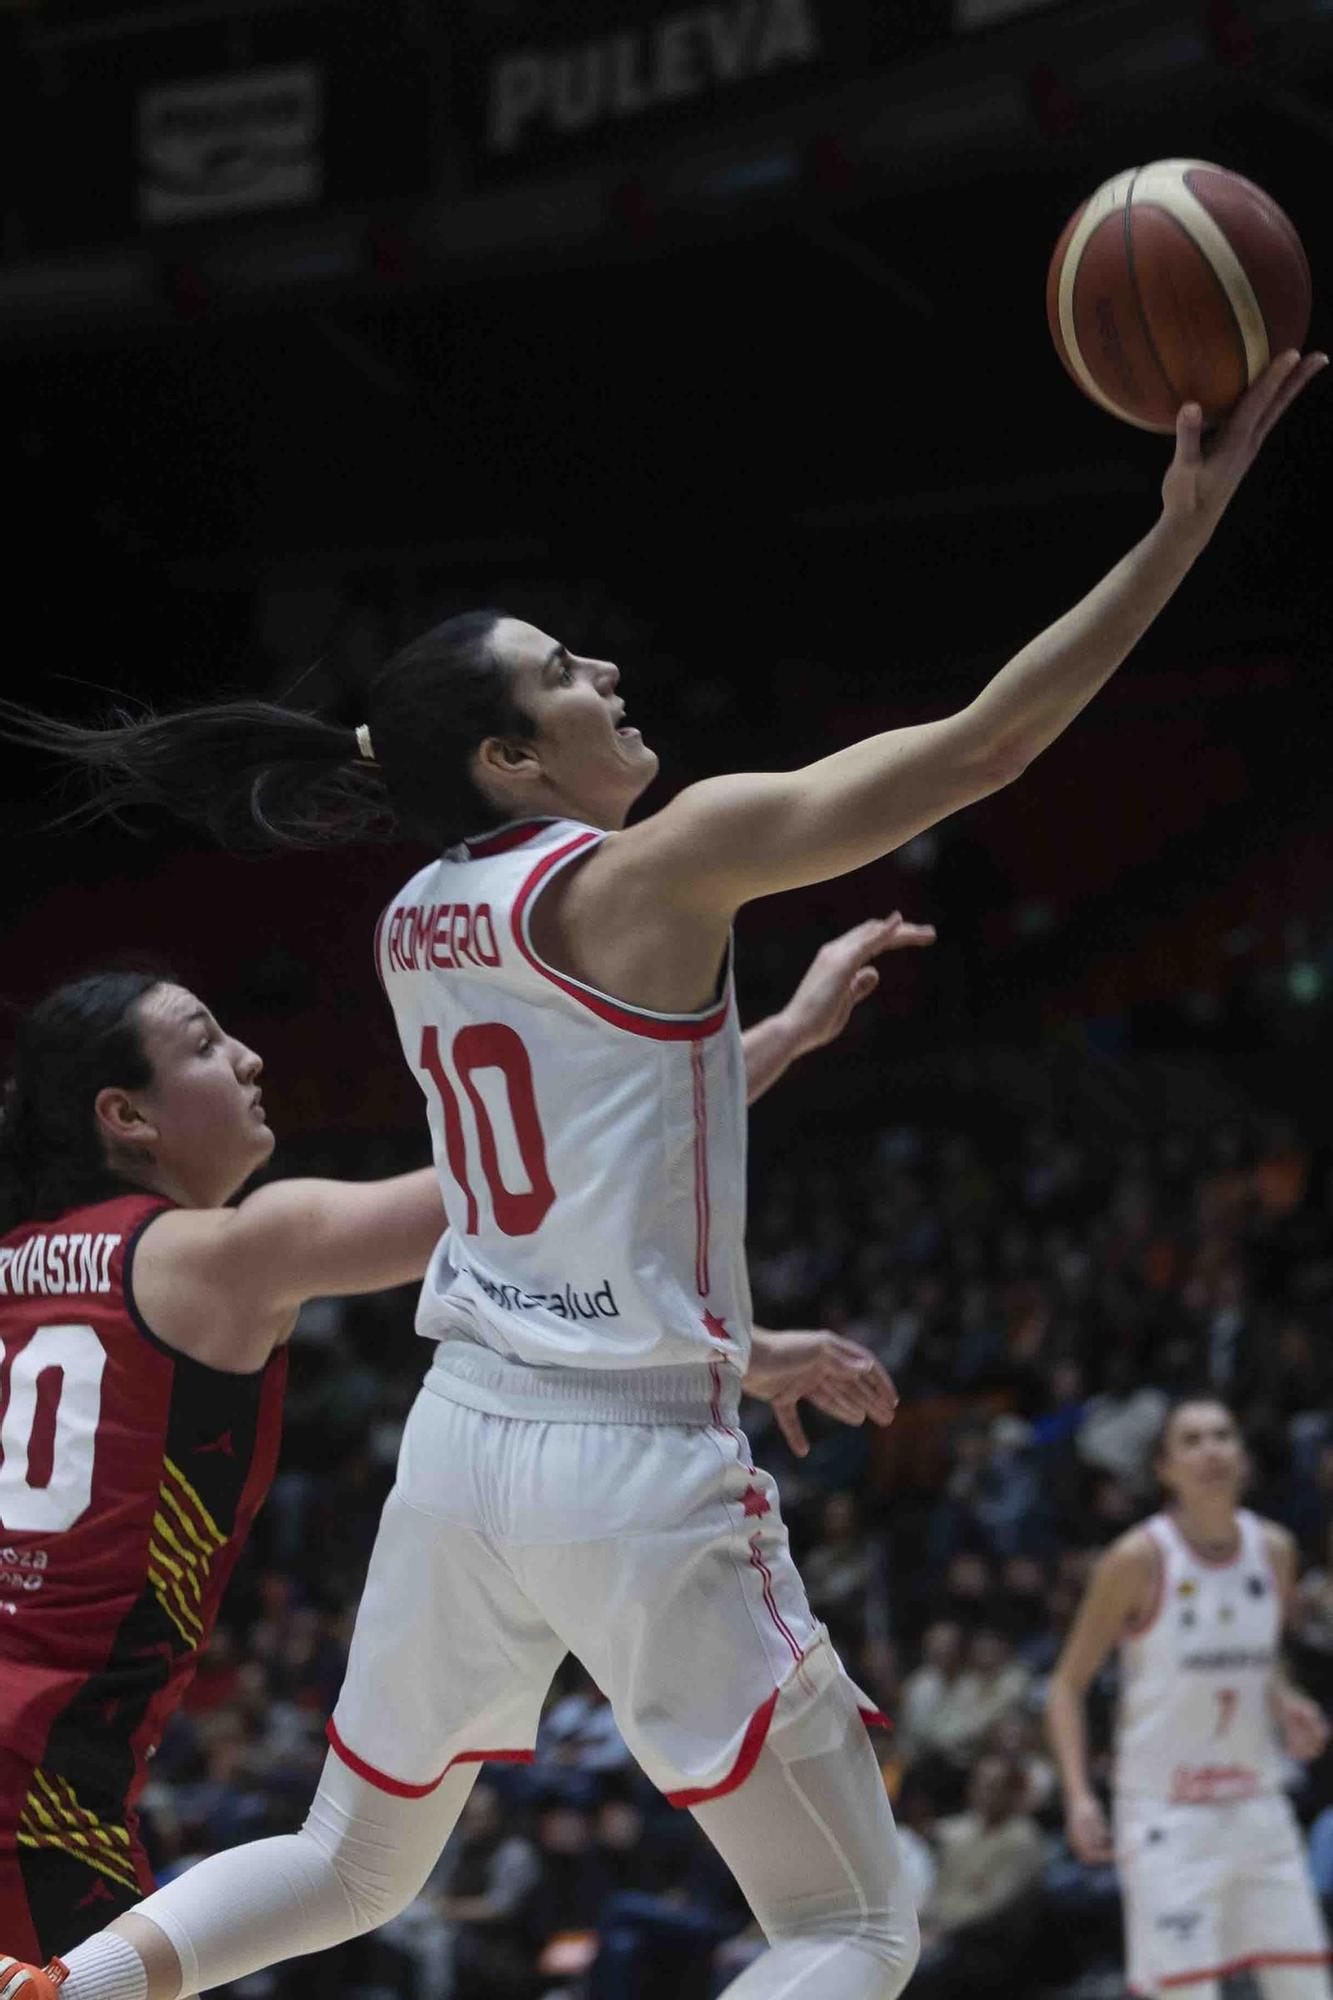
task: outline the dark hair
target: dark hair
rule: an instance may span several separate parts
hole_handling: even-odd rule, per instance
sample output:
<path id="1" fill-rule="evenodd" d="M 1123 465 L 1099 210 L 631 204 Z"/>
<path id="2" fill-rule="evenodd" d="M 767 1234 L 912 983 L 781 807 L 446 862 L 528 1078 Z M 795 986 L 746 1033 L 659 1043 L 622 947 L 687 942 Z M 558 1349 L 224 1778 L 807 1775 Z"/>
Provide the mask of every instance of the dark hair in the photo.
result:
<path id="1" fill-rule="evenodd" d="M 55 755 L 87 781 L 93 796 L 64 815 L 65 819 L 121 818 L 129 808 L 160 807 L 203 827 L 225 847 L 316 847 L 408 835 L 444 848 L 504 817 L 472 784 L 469 755 L 487 736 L 532 737 L 535 724 L 513 699 L 508 676 L 491 643 L 501 611 L 487 609 L 450 618 L 412 641 L 377 672 L 364 697 L 374 763 L 361 756 L 355 728 L 265 701 L 226 701 L 167 713 L 119 711 L 101 728 L 70 723 L 0 700 L 0 735 Z"/>
<path id="2" fill-rule="evenodd" d="M 1174 1422 L 1182 1408 L 1199 1404 L 1210 1404 L 1225 1410 L 1238 1434 L 1242 1435 L 1240 1421 L 1224 1395 L 1206 1383 L 1173 1392 L 1168 1406 L 1151 1444 L 1148 1465 L 1154 1472 L 1167 1450 Z"/>
<path id="3" fill-rule="evenodd" d="M 132 1187 L 109 1165 L 93 1119 L 96 1095 L 109 1085 L 142 1090 L 152 1083 L 153 1071 L 134 1010 L 138 1002 L 170 976 L 158 968 L 100 970 L 65 983 L 29 1008 L 17 1022 L 11 1070 L 0 1111 L 0 1235 L 27 1221 L 46 1219 Z"/>

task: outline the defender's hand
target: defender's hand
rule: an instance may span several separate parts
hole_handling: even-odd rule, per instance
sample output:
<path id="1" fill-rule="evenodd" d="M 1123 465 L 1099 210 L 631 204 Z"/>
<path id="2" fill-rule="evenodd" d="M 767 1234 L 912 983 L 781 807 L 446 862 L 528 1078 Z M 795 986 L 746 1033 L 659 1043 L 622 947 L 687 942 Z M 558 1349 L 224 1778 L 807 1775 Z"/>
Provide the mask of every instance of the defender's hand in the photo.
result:
<path id="1" fill-rule="evenodd" d="M 798 1053 L 804 1054 L 833 1040 L 844 1029 L 855 1006 L 876 988 L 880 978 L 871 961 L 887 951 L 928 946 L 936 940 L 935 927 L 908 923 L 898 911 L 888 917 L 864 922 L 821 947 L 784 1011 L 791 1024 Z"/>
<path id="2" fill-rule="evenodd" d="M 1113 1859 L 1113 1842 L 1106 1816 L 1098 1799 L 1091 1793 L 1070 1802 L 1066 1815 L 1066 1834 L 1071 1848 L 1078 1859 L 1087 1866 L 1105 1865 Z"/>
<path id="3" fill-rule="evenodd" d="M 890 1377 L 872 1353 L 860 1344 L 827 1331 L 768 1333 L 756 1330 L 749 1369 L 742 1384 L 746 1391 L 770 1403 L 786 1440 L 796 1457 L 806 1457 L 810 1448 L 797 1406 L 802 1399 L 843 1423 L 856 1427 L 868 1420 L 885 1427 L 892 1422 L 898 1405 L 898 1393 Z"/>
<path id="4" fill-rule="evenodd" d="M 1276 1713 L 1285 1753 L 1296 1761 L 1309 1762 L 1321 1756 L 1329 1741 L 1331 1724 L 1322 1709 L 1309 1697 L 1293 1689 L 1281 1689 L 1275 1697 Z"/>

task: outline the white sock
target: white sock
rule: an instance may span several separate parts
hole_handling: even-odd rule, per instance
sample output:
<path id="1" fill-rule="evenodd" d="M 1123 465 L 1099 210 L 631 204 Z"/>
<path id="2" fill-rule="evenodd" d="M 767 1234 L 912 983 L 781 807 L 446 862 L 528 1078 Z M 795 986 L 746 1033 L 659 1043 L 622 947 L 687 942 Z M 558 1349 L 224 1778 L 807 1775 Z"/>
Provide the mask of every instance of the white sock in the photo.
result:
<path id="1" fill-rule="evenodd" d="M 63 1961 L 69 1968 L 69 1978 L 60 1988 L 61 2000 L 146 2000 L 148 1985 L 146 1970 L 138 1954 L 125 1938 L 114 1932 L 106 1931 L 97 1934 L 64 1956 Z"/>

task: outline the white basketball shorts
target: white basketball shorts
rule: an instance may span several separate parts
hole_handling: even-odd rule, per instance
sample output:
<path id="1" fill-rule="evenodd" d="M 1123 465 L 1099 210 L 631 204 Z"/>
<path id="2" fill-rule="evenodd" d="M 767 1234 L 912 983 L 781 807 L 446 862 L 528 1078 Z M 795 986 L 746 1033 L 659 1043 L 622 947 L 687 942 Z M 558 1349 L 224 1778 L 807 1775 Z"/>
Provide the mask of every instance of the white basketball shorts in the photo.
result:
<path id="1" fill-rule="evenodd" d="M 1128 1986 L 1135 1994 L 1155 1996 L 1258 1966 L 1320 1964 L 1329 1961 L 1329 1943 L 1295 1818 L 1285 1797 L 1278 1795 L 1224 1805 L 1156 1805 L 1138 1800 L 1122 1803 L 1117 1814 L 1117 1851 L 1124 1902 Z"/>
<path id="2" fill-rule="evenodd" d="M 609 1699 L 631 1753 L 675 1805 L 690 1806 L 727 1793 L 744 1781 L 770 1731 L 779 1732 L 842 1667 L 810 1609 L 790 1553 L 773 1480 L 754 1466 L 742 1433 L 721 1427 L 532 1420 L 487 1414 L 423 1389 L 405 1428 L 394 1490 L 386 1504 L 356 1622 L 345 1682 L 328 1731 L 334 1750 L 359 1774 L 401 1796 L 425 1796 L 457 1761 L 531 1761 L 540 1712 L 553 1675 L 567 1651 L 577 1656 Z M 867 1722 L 884 1720 L 857 1694 Z"/>

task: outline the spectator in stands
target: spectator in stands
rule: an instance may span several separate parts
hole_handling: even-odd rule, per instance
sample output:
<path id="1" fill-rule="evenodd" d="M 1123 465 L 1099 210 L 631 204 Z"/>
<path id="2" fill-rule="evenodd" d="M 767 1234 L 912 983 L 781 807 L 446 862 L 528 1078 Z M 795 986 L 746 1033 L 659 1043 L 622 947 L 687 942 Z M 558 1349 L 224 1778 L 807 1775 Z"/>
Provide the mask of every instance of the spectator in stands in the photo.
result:
<path id="1" fill-rule="evenodd" d="M 1077 1438 L 1077 1451 L 1084 1464 L 1111 1475 L 1136 1492 L 1147 1496 L 1151 1475 L 1143 1469 L 1151 1464 L 1151 1448 L 1165 1417 L 1170 1400 L 1164 1391 L 1144 1380 L 1140 1359 L 1131 1351 L 1123 1347 L 1114 1349 L 1107 1360 L 1103 1391 L 1089 1399 Z"/>
<path id="2" fill-rule="evenodd" d="M 1044 1862 L 1045 1843 L 1036 1822 L 1025 1809 L 1023 1772 L 1013 1761 L 999 1756 L 987 1756 L 976 1765 L 969 1788 L 967 1811 L 937 1825 L 938 1875 L 922 1914 L 923 1953 L 915 1979 L 919 2000 L 943 2000 L 944 1995 L 1012 1992 L 1014 1964 L 1032 1930 L 1036 1915 L 1036 1889 Z"/>
<path id="3" fill-rule="evenodd" d="M 862 1525 L 858 1502 L 854 1494 L 840 1490 L 827 1496 L 821 1511 L 818 1541 L 805 1558 L 803 1570 L 808 1595 L 813 1608 L 849 1647 L 860 1641 L 868 1632 L 879 1633 L 887 1629 L 888 1617 L 883 1545 L 879 1538 L 868 1534 Z"/>
<path id="4" fill-rule="evenodd" d="M 483 1780 L 475 1785 L 431 1883 L 436 1915 L 453 1928 L 451 2000 L 528 2000 L 535 1956 L 521 1920 L 541 1881 L 541 1858 L 533 1841 L 517 1829 L 513 1810 L 504 1806 L 496 1788 Z"/>

